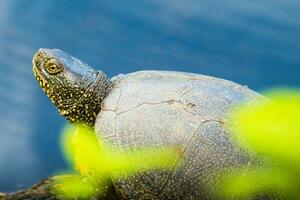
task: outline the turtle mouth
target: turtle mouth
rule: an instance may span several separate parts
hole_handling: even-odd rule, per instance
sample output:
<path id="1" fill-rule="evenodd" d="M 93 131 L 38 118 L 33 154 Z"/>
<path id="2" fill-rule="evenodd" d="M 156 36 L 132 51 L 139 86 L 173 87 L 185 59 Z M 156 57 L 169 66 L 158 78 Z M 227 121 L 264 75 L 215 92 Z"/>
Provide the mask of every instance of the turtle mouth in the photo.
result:
<path id="1" fill-rule="evenodd" d="M 33 73 L 40 86 L 44 91 L 47 90 L 48 90 L 49 86 L 47 82 L 42 73 L 42 68 L 41 70 L 40 62 L 44 57 L 43 53 L 40 52 L 40 49 L 34 56 L 32 60 L 33 69 Z"/>
<path id="2" fill-rule="evenodd" d="M 39 73 L 35 68 L 33 68 L 33 72 L 35 77 L 39 84 L 43 89 L 48 89 L 49 87 L 48 83 L 47 82 Z"/>
<path id="3" fill-rule="evenodd" d="M 41 73 L 39 67 L 38 67 L 36 62 L 34 58 L 33 61 L 33 73 L 40 86 L 48 96 L 49 94 L 49 85 L 48 83 Z"/>

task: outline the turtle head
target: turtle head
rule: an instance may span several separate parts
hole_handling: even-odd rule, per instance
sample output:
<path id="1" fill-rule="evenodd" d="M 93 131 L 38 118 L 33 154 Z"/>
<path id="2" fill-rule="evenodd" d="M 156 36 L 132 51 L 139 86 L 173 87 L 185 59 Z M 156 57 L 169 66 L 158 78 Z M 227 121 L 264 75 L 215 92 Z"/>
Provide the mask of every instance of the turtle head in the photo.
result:
<path id="1" fill-rule="evenodd" d="M 33 72 L 37 80 L 44 91 L 50 99 L 57 107 L 60 113 L 64 116 L 71 122 L 75 122 L 84 123 L 88 125 L 93 126 L 97 115 L 101 109 L 101 103 L 103 99 L 108 93 L 113 84 L 104 73 L 100 71 L 96 71 L 87 64 L 63 51 L 56 49 L 39 49 L 33 57 Z"/>

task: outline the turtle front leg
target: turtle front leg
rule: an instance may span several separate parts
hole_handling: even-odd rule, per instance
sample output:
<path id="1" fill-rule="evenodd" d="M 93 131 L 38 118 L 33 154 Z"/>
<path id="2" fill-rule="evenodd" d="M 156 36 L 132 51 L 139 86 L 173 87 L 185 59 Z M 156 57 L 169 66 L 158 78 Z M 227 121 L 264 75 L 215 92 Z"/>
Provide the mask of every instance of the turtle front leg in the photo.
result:
<path id="1" fill-rule="evenodd" d="M 22 190 L 10 193 L 0 193 L 0 200 L 58 200 L 62 199 L 58 197 L 52 189 L 54 181 L 64 176 L 53 176 L 41 181 L 38 183 L 27 189 Z M 121 199 L 116 192 L 113 186 L 113 184 L 111 184 L 111 186 L 105 195 L 98 199 L 101 200 L 121 200 Z"/>
<path id="2" fill-rule="evenodd" d="M 58 199 L 55 194 L 51 191 L 51 186 L 55 178 L 51 177 L 50 178 L 43 180 L 37 184 L 33 185 L 32 187 L 27 189 L 5 194 L 3 193 L 0 194 L 0 200 L 46 200 L 58 200 Z"/>

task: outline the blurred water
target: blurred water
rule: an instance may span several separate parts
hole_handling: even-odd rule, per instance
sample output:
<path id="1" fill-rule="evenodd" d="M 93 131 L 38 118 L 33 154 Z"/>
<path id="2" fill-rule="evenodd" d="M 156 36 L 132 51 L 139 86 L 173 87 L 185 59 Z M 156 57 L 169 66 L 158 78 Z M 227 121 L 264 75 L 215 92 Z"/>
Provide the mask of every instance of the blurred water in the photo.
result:
<path id="1" fill-rule="evenodd" d="M 22 1 L 12 0 L 1 0 L 0 5 L 0 145 L 0 191 L 9 191 L 27 186 L 66 167 L 60 154 L 58 138 L 59 132 L 66 121 L 60 116 L 34 80 L 31 70 L 31 59 L 34 52 L 40 47 L 59 48 L 69 52 L 87 62 L 96 68 L 104 71 L 110 76 L 145 69 L 175 70 L 207 74 L 228 79 L 247 85 L 252 89 L 259 90 L 279 85 L 300 87 L 300 0 L 246 0 L 242 1 L 234 0 L 184 0 L 114 1 L 105 0 L 101 1 L 33 0 Z"/>

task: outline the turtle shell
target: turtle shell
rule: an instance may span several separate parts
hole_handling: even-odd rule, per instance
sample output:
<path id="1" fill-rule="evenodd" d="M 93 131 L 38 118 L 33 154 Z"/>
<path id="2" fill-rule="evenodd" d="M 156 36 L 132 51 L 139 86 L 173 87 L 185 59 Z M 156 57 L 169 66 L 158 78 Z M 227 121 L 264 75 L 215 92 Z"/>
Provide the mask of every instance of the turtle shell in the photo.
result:
<path id="1" fill-rule="evenodd" d="M 114 180 L 116 189 L 125 197 L 129 199 L 215 199 L 213 190 L 218 180 L 218 171 L 238 166 L 248 166 L 254 161 L 254 156 L 242 150 L 233 142 L 228 130 L 231 125 L 226 119 L 228 111 L 235 105 L 245 100 L 261 97 L 258 93 L 236 83 L 229 81 L 208 76 L 189 73 L 162 71 L 140 71 L 133 73 L 118 76 L 114 78 L 115 86 L 108 96 L 103 101 L 101 111 L 98 115 L 95 124 L 95 130 L 102 138 L 122 148 L 129 148 L 133 149 L 148 146 L 175 145 L 180 146 L 183 164 L 179 167 L 166 171 L 153 171 L 136 175 L 127 179 L 119 180 Z"/>

